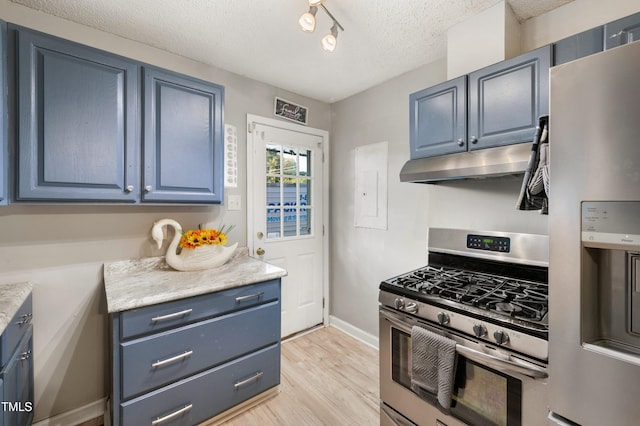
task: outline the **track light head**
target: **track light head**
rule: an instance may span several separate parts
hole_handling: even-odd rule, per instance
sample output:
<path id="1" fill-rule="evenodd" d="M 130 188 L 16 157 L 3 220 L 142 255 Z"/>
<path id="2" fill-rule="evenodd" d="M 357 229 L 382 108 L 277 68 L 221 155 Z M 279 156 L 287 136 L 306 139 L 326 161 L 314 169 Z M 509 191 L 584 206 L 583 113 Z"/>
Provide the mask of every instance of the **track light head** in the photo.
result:
<path id="1" fill-rule="evenodd" d="M 328 52 L 332 52 L 335 50 L 337 43 L 337 37 L 338 31 L 337 24 L 334 20 L 333 26 L 331 28 L 330 33 L 324 36 L 321 42 L 323 49 Z"/>
<path id="2" fill-rule="evenodd" d="M 309 0 L 309 5 L 312 6 L 318 6 L 324 2 L 324 0 Z"/>
<path id="3" fill-rule="evenodd" d="M 305 13 L 300 17 L 298 22 L 302 30 L 306 32 L 312 32 L 315 30 L 316 22 L 315 16 L 317 12 L 317 6 L 310 6 L 309 11 Z"/>

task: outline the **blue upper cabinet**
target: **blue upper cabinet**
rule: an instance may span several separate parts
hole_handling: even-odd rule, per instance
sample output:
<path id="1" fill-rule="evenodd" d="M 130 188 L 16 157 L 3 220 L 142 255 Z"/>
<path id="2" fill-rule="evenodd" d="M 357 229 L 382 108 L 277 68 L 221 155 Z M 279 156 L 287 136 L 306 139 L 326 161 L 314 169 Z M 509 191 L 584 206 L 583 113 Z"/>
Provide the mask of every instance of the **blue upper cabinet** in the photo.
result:
<path id="1" fill-rule="evenodd" d="M 224 87 L 171 72 L 151 67 L 144 67 L 143 105 L 144 134 L 143 138 L 144 154 L 144 176 L 142 201 L 146 202 L 177 203 L 223 203 L 223 105 Z"/>
<path id="2" fill-rule="evenodd" d="M 0 206 L 7 203 L 8 156 L 7 140 L 8 138 L 7 127 L 8 123 L 7 118 L 7 71 L 7 58 L 6 49 L 7 45 L 6 41 L 7 37 L 5 22 L 0 21 Z"/>
<path id="3" fill-rule="evenodd" d="M 466 94 L 467 88 L 466 75 L 410 95 L 410 151 L 412 159 L 427 157 L 466 151 L 467 117 L 466 113 L 467 98 Z"/>
<path id="4" fill-rule="evenodd" d="M 614 21 L 605 25 L 605 49 L 608 49 L 636 41 L 640 40 L 640 13 L 636 13 L 636 14 Z"/>
<path id="5" fill-rule="evenodd" d="M 31 201 L 67 201 L 136 202 L 138 198 L 138 158 L 139 137 L 137 113 L 138 87 L 138 65 L 130 60 L 85 46 L 21 28 L 15 32 L 17 61 L 17 97 L 19 122 L 18 141 L 18 179 L 16 199 Z"/>
<path id="6" fill-rule="evenodd" d="M 551 46 L 546 46 L 509 59 L 469 74 L 469 111 L 468 130 L 469 140 L 468 145 L 471 150 L 532 141 L 539 116 L 549 113 L 549 70 L 551 62 Z"/>
<path id="7" fill-rule="evenodd" d="M 601 26 L 571 36 L 554 43 L 553 48 L 554 59 L 552 64 L 558 65 L 597 53 L 602 51 L 604 47 L 604 28 Z"/>
<path id="8" fill-rule="evenodd" d="M 410 95 L 410 159 L 423 158 L 532 141 L 539 116 L 548 113 L 549 70 L 551 62 L 551 46 L 546 46 L 501 62 Z"/>

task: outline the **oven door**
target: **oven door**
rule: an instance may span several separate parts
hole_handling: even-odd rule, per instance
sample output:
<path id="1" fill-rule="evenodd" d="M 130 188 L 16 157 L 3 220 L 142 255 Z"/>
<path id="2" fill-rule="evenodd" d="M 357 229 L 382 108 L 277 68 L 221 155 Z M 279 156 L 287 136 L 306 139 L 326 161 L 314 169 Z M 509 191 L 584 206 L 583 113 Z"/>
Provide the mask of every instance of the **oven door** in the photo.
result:
<path id="1" fill-rule="evenodd" d="M 417 325 L 437 333 L 445 335 L 444 331 L 415 317 L 387 309 L 380 306 L 380 384 L 381 412 L 400 414 L 413 423 L 419 425 L 448 426 L 469 424 L 478 426 L 489 425 L 511 426 L 546 425 L 548 412 L 545 368 L 523 359 L 516 359 L 484 343 L 479 343 L 461 335 L 447 332 L 446 336 L 456 341 L 458 355 L 452 405 L 447 415 L 439 410 L 436 397 L 423 399 L 411 390 L 411 326 Z M 381 415 L 381 424 L 404 424 L 401 422 L 388 422 L 388 416 Z"/>

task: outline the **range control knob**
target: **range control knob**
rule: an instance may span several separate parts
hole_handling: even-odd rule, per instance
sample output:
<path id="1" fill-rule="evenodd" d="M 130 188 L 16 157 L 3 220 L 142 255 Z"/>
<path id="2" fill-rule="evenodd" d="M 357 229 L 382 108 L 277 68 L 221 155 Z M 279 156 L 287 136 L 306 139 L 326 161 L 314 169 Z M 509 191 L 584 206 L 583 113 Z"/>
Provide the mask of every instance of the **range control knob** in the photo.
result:
<path id="1" fill-rule="evenodd" d="M 395 308 L 399 310 L 403 308 L 405 304 L 403 299 L 399 298 L 395 298 L 394 303 Z"/>
<path id="2" fill-rule="evenodd" d="M 406 305 L 405 310 L 410 313 L 414 314 L 418 312 L 418 304 L 413 302 Z"/>
<path id="3" fill-rule="evenodd" d="M 493 336 L 495 340 L 499 345 L 503 345 L 509 341 L 509 337 L 508 334 L 501 330 L 500 330 L 493 332 Z"/>
<path id="4" fill-rule="evenodd" d="M 476 337 L 482 337 L 486 335 L 487 334 L 487 330 L 485 326 L 481 324 L 477 323 L 473 325 L 473 331 Z"/>
<path id="5" fill-rule="evenodd" d="M 439 324 L 444 325 L 450 322 L 450 318 L 449 317 L 446 313 L 442 312 L 439 312 L 437 315 L 437 319 Z"/>

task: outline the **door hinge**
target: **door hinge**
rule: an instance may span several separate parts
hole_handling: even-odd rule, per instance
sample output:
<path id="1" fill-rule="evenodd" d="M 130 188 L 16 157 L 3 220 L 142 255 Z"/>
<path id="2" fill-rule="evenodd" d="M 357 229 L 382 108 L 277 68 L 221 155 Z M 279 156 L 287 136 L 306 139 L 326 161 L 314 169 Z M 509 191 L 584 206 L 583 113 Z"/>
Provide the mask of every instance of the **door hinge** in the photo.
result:
<path id="1" fill-rule="evenodd" d="M 325 299 L 323 296 L 322 303 L 322 307 L 324 310 L 325 306 Z"/>
<path id="2" fill-rule="evenodd" d="M 253 133 L 253 132 L 255 128 L 255 123 L 251 122 L 250 122 L 248 123 L 247 124 L 247 129 L 248 133 Z"/>
<path id="3" fill-rule="evenodd" d="M 323 225 L 322 228 L 322 234 L 324 237 L 325 233 L 325 225 Z"/>

